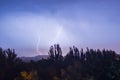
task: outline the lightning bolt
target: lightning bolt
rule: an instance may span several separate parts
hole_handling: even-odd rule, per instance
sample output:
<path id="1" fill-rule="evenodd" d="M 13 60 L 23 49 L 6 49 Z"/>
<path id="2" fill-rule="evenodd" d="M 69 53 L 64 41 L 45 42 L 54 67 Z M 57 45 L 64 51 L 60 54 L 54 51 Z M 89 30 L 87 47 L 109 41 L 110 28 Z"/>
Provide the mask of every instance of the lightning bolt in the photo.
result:
<path id="1" fill-rule="evenodd" d="M 40 41 L 40 33 L 38 31 L 38 40 L 36 46 L 36 52 L 39 53 L 40 53 L 39 49 Z"/>
<path id="2" fill-rule="evenodd" d="M 53 44 L 57 43 L 57 41 L 59 38 L 62 32 L 63 28 L 62 26 L 60 27 L 59 28 L 55 37 L 53 41 Z"/>

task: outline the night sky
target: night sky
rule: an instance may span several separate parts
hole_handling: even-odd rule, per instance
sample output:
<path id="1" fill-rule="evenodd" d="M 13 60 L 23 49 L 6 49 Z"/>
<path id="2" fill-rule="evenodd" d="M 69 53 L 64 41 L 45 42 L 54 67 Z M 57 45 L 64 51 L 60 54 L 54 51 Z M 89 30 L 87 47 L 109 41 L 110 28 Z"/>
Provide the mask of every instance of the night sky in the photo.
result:
<path id="1" fill-rule="evenodd" d="M 98 49 L 103 49 L 103 48 L 115 50 L 118 53 L 120 53 L 120 0 L 0 0 L 0 47 L 5 48 L 3 49 L 10 48 L 15 49 L 18 56 L 33 56 L 42 54 L 47 54 L 48 51 L 50 46 L 56 43 L 59 43 L 63 50 L 64 51 L 68 51 L 69 47 L 74 45 L 78 47 L 79 48 L 83 48 L 87 47 L 95 49 L 100 48 Z"/>

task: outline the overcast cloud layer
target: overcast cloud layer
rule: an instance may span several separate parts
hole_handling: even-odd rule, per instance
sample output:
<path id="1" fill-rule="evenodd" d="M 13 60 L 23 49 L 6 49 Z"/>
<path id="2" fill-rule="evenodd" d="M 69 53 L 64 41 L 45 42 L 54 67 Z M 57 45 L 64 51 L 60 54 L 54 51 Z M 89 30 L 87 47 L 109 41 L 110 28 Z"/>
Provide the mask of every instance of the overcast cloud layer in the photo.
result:
<path id="1" fill-rule="evenodd" d="M 0 3 L 0 33 L 0 46 L 4 48 L 12 48 L 16 49 L 18 55 L 21 56 L 31 56 L 41 54 L 47 54 L 49 48 L 51 44 L 57 43 L 61 44 L 61 47 L 65 47 L 62 49 L 65 50 L 67 49 L 65 48 L 70 46 L 75 45 L 79 47 L 88 47 L 96 49 L 97 48 L 101 48 L 99 49 L 105 48 L 114 50 L 119 53 L 120 52 L 119 47 L 120 49 L 120 35 L 119 37 L 120 31 L 120 11 L 119 0 L 115 0 L 107 1 L 109 0 L 103 1 L 94 0 L 88 1 L 82 1 L 75 0 L 77 1 L 59 0 L 48 0 L 44 1 L 40 0 L 25 0 L 3 1 L 1 0 Z"/>

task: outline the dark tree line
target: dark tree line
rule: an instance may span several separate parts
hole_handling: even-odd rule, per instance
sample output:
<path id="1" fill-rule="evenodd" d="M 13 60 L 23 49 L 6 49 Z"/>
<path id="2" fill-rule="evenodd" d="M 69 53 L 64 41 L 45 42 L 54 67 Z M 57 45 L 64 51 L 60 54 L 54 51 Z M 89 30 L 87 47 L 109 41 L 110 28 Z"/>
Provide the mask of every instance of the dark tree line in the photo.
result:
<path id="1" fill-rule="evenodd" d="M 104 50 L 98 50 L 100 49 L 95 50 L 87 48 L 86 49 L 84 52 L 83 49 L 80 49 L 80 50 L 76 47 L 75 46 L 71 47 L 70 48 L 69 52 L 65 55 L 67 56 L 62 56 L 62 51 L 61 47 L 57 44 L 55 45 L 50 47 L 50 49 L 48 53 L 49 55 L 48 59 L 42 59 L 38 61 L 23 62 L 20 58 L 17 57 L 14 50 L 9 49 L 3 50 L 4 49 L 0 48 L 0 80 L 120 80 L 120 55 L 111 50 L 107 50 L 103 49 Z"/>

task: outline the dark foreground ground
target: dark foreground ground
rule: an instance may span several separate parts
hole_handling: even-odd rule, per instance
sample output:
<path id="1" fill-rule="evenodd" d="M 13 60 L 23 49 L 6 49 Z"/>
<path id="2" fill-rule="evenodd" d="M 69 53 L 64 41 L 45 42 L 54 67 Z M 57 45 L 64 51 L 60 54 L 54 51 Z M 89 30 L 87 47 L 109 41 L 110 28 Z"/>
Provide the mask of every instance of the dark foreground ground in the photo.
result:
<path id="1" fill-rule="evenodd" d="M 54 45 L 56 46 L 51 46 L 48 55 L 49 53 L 49 57 L 47 59 L 43 59 L 36 61 L 31 60 L 30 62 L 26 62 L 17 57 L 14 50 L 9 49 L 3 50 L 4 49 L 0 48 L 0 80 L 120 80 L 120 55 L 116 54 L 114 51 L 110 50 L 104 50 L 106 49 L 101 50 L 97 49 L 99 50 L 88 49 L 87 47 L 86 51 L 83 51 L 83 49 L 78 50 L 78 48 L 74 47 L 70 48 L 69 52 L 63 58 L 62 53 L 62 51 L 59 45 Z"/>

